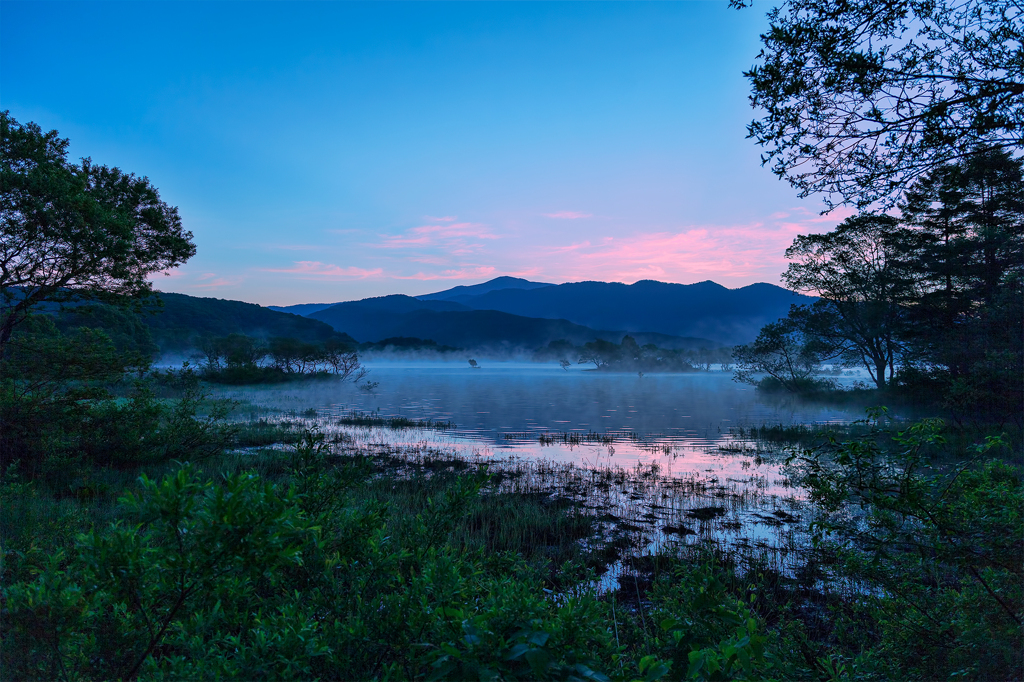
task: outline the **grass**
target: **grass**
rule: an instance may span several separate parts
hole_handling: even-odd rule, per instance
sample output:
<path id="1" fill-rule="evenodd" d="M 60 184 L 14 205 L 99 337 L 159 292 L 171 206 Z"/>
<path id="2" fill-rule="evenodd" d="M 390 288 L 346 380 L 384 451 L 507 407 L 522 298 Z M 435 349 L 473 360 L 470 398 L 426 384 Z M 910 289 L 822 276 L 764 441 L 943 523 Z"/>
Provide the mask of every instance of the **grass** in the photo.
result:
<path id="1" fill-rule="evenodd" d="M 757 472 L 728 479 L 705 473 L 674 475 L 655 464 L 597 468 L 537 459 L 475 457 L 421 444 L 359 448 L 338 429 L 326 434 L 313 462 L 302 465 L 293 446 L 309 441 L 304 429 L 315 419 L 334 426 L 339 421 L 312 410 L 278 421 L 260 419 L 239 425 L 235 445 L 246 449 L 197 462 L 201 474 L 216 482 L 245 471 L 282 487 L 303 486 L 307 477 L 319 480 L 335 472 L 345 484 L 337 490 L 315 486 L 303 506 L 336 510 L 326 520 L 379 524 L 375 537 L 395 550 L 395 562 L 407 552 L 467 557 L 461 582 L 436 584 L 441 604 L 451 604 L 480 571 L 515 592 L 536 579 L 554 604 L 570 604 L 579 598 L 601 612 L 596 623 L 614 636 L 621 660 L 635 662 L 660 645 L 666 614 L 690 613 L 695 619 L 721 606 L 702 606 L 701 590 L 742 599 L 779 642 L 778 656 L 796 655 L 804 679 L 821 678 L 818 660 L 847 635 L 834 620 L 840 613 L 844 628 L 855 627 L 866 594 L 864 585 L 845 578 L 835 550 L 812 544 L 807 530 L 816 513 L 793 488 L 770 492 L 773 482 Z M 0 580 L 5 586 L 28 578 L 47 557 L 73 555 L 76 535 L 121 519 L 117 498 L 126 491 L 139 490 L 139 475 L 158 476 L 176 467 L 169 463 L 140 469 L 68 467 L 65 478 L 50 478 L 48 483 L 27 483 L 10 470 L 0 487 L 0 541 L 4 549 Z M 802 442 L 847 436 L 860 426 L 822 425 L 736 429 L 733 435 L 764 444 Z M 345 425 L 424 429 L 423 422 L 389 420 L 355 413 Z M 702 587 L 680 602 L 694 572 L 714 576 L 716 587 Z M 369 581 L 378 569 L 356 563 L 345 569 Z M 877 637 L 866 620 L 857 646 L 873 646 Z M 399 673 L 374 672 L 373 677 L 414 677 L 425 673 L 409 669 Z M 733 454 L 749 457 L 757 453 L 746 446 Z M 344 555 L 348 536 L 334 539 Z M 619 679 L 633 679 L 637 673 L 622 669 Z M 471 635 L 456 627 L 458 640 Z M 420 596 L 423 605 L 436 597 Z"/>
<path id="2" fill-rule="evenodd" d="M 426 429 L 444 431 L 456 428 L 455 423 L 451 421 L 423 420 L 417 420 L 399 416 L 384 417 L 377 414 L 354 411 L 334 419 L 335 424 L 345 426 L 375 427 L 393 429 Z"/>

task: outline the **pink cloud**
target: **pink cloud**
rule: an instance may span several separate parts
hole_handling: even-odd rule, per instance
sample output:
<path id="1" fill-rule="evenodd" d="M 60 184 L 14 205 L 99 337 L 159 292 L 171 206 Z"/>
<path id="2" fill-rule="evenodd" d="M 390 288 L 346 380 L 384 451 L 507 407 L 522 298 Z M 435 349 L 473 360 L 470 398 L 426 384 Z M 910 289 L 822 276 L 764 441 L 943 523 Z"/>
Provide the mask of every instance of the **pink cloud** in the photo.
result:
<path id="1" fill-rule="evenodd" d="M 802 216 L 777 214 L 765 222 L 728 226 L 694 226 L 675 231 L 668 230 L 635 234 L 625 237 L 604 237 L 563 245 L 554 245 L 538 249 L 533 259 L 549 278 L 564 281 L 595 280 L 633 282 L 643 279 L 654 279 L 676 282 L 692 282 L 710 279 L 728 286 L 741 286 L 759 281 L 777 282 L 788 263 L 782 255 L 798 234 L 816 233 L 830 229 L 846 216 L 836 212 L 824 218 L 804 211 Z"/>
<path id="2" fill-rule="evenodd" d="M 555 213 L 543 214 L 546 217 L 556 219 L 568 219 L 572 220 L 592 217 L 592 214 L 572 211 L 560 211 Z"/>
<path id="3" fill-rule="evenodd" d="M 492 240 L 500 238 L 482 224 L 463 222 L 461 223 L 426 225 L 411 228 L 401 235 L 382 235 L 383 242 L 372 246 L 383 248 L 443 247 L 450 253 L 468 252 L 478 249 L 481 245 L 472 240 Z"/>
<path id="4" fill-rule="evenodd" d="M 378 268 L 370 270 L 352 266 L 345 268 L 332 264 L 327 264 L 316 261 L 297 261 L 294 268 L 276 269 L 267 269 L 263 271 L 299 275 L 304 279 L 310 278 L 319 279 L 346 280 L 375 278 L 383 275 L 383 268 Z"/>
<path id="5" fill-rule="evenodd" d="M 421 263 L 429 265 L 448 265 L 451 261 L 451 259 L 443 256 L 417 256 L 407 258 L 408 261 L 413 262 Z"/>
<path id="6" fill-rule="evenodd" d="M 191 285 L 196 288 L 217 288 L 237 285 L 243 282 L 244 278 L 240 277 L 234 278 L 227 278 L 222 277 Z"/>
<path id="7" fill-rule="evenodd" d="M 421 272 L 414 275 L 406 276 L 396 276 L 395 279 L 423 280 L 423 281 L 434 280 L 467 280 L 487 278 L 492 278 L 497 275 L 497 269 L 492 266 L 480 266 L 478 267 L 468 268 L 456 270 L 452 269 L 443 271 L 440 273 L 425 273 Z"/>

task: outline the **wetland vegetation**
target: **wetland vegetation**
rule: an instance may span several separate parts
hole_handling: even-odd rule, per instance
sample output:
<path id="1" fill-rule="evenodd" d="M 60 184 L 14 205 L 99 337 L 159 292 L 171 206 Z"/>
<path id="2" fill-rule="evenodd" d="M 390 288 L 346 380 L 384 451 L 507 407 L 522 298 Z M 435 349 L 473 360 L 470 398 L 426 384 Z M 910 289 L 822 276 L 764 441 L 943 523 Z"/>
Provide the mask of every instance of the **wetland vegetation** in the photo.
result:
<path id="1" fill-rule="evenodd" d="M 490 362 L 407 378 L 381 370 L 357 390 L 349 380 L 366 376 L 353 340 L 324 324 L 233 302 L 183 303 L 161 338 L 205 354 L 205 366 L 154 371 L 154 338 L 136 315 L 153 299 L 149 276 L 184 263 L 196 252 L 191 236 L 148 180 L 84 161 L 67 162 L 68 142 L 2 112 L 3 241 L 0 245 L 0 653 L 5 679 L 644 680 L 1021 680 L 1024 607 L 1022 237 L 1024 190 L 1017 142 L 996 143 L 1018 84 L 981 80 L 981 91 L 921 115 L 930 123 L 922 142 L 899 156 L 928 162 L 903 171 L 859 154 L 855 166 L 827 162 L 836 144 L 810 145 L 793 110 L 826 115 L 830 96 L 794 110 L 785 103 L 793 96 L 887 76 L 872 60 L 830 58 L 856 31 L 821 31 L 815 18 L 825 5 L 799 1 L 770 14 L 766 67 L 748 74 L 768 118 L 750 128 L 785 175 L 810 155 L 841 176 L 799 175 L 804 188 L 829 183 L 858 209 L 900 187 L 897 212 L 855 214 L 829 234 L 799 236 L 789 250 L 788 286 L 818 296 L 734 351 L 665 351 L 633 340 L 547 344 L 547 375 L 503 373 Z M 824 34 L 827 55 L 816 82 L 793 87 L 786 60 L 813 61 Z M 820 373 L 823 363 L 865 371 L 874 386 L 850 386 Z M 973 103 L 984 113 L 944 133 L 947 111 Z M 874 28 L 853 5 L 843 4 L 825 18 Z M 962 9 L 926 3 L 911 9 L 941 23 Z M 910 42 L 892 53 L 908 58 L 906 74 L 929 62 Z M 404 337 L 380 343 L 453 353 L 454 349 Z M 705 370 L 734 360 L 741 383 Z M 851 418 L 854 403 L 895 405 Z M 955 146 L 956 154 L 922 155 L 928 144 Z M 886 41 L 906 17 L 884 18 Z M 970 40 L 954 49 L 982 49 L 985 33 Z M 842 394 L 847 404 L 813 402 Z M 978 10 L 971 21 L 999 23 Z M 913 129 L 889 138 L 914 141 Z"/>

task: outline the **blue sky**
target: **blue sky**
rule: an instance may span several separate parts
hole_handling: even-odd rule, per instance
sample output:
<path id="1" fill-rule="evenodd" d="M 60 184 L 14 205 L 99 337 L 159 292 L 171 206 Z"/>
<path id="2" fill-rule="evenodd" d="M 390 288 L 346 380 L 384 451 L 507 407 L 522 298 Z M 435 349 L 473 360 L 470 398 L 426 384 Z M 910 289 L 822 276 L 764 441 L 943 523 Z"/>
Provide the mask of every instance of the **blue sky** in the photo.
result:
<path id="1" fill-rule="evenodd" d="M 194 233 L 199 254 L 185 266 L 154 281 L 162 290 L 270 304 L 346 300 L 390 293 L 420 294 L 509 274 L 546 282 L 655 279 L 686 283 L 710 279 L 732 287 L 777 279 L 786 265 L 781 253 L 796 234 L 829 229 L 845 214 L 819 215 L 820 203 L 803 199 L 759 164 L 759 148 L 744 136 L 752 112 L 742 71 L 755 62 L 767 4 L 736 12 L 723 1 L 669 3 L 92 3 L 0 2 L 0 107 L 71 139 L 71 154 L 149 177 Z"/>

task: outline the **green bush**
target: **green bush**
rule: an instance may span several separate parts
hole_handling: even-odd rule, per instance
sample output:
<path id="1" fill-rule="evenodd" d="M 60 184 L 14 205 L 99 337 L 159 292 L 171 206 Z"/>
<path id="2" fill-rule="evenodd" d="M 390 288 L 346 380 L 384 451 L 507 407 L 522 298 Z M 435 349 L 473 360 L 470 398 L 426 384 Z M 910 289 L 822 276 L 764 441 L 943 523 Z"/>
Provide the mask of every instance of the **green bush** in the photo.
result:
<path id="1" fill-rule="evenodd" d="M 817 544 L 841 557 L 841 577 L 861 584 L 863 593 L 838 616 L 853 625 L 854 638 L 873 643 L 869 658 L 890 673 L 913 679 L 964 677 L 971 679 L 1011 679 L 1024 668 L 1024 656 L 1019 645 L 1024 607 L 1024 478 L 1020 469 L 998 456 L 1005 446 L 1001 437 L 990 437 L 967 458 L 953 463 L 945 463 L 945 424 L 932 418 L 895 431 L 880 428 L 864 437 L 842 441 L 833 437 L 828 445 L 792 456 L 791 462 L 820 515 L 815 524 Z M 858 621 L 872 623 L 870 629 L 854 626 Z"/>

